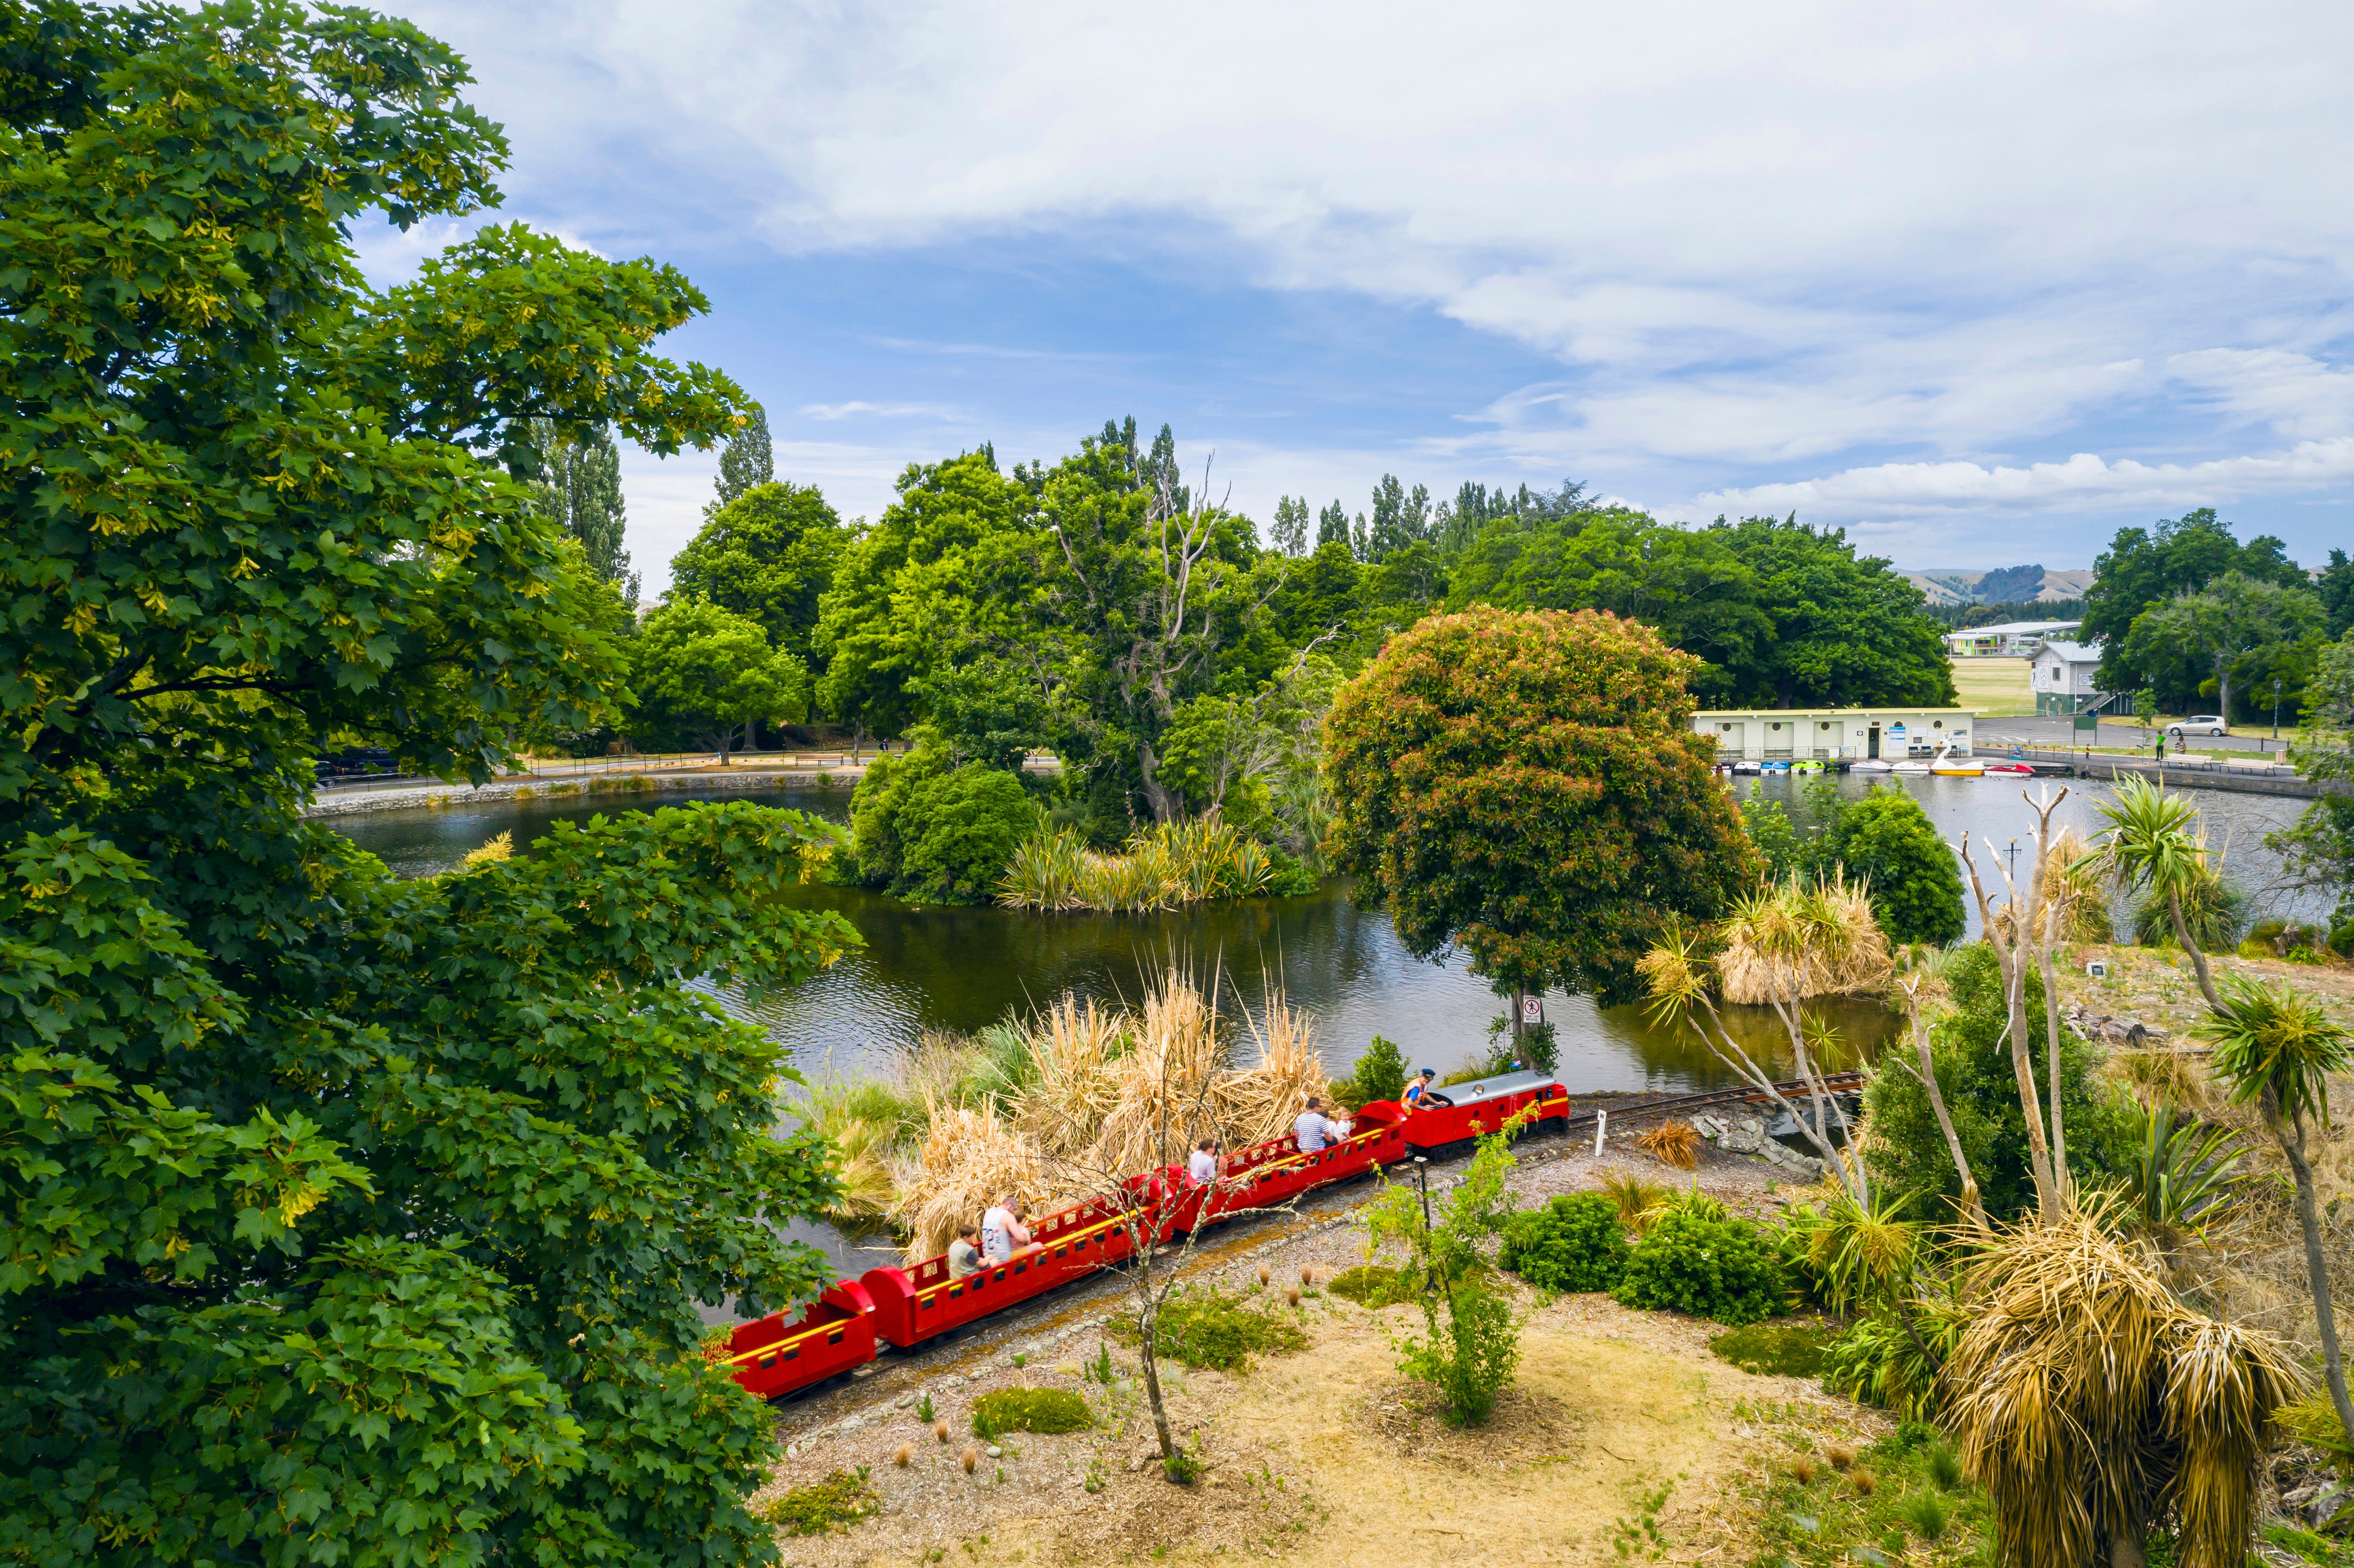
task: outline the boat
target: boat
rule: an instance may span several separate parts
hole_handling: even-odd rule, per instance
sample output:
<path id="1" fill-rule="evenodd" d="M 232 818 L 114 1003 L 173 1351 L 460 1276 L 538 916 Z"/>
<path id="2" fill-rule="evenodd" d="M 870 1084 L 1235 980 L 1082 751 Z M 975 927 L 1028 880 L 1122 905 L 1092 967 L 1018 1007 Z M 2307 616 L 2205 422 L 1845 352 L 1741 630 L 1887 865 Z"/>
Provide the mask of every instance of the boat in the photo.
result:
<path id="1" fill-rule="evenodd" d="M 1940 746 L 1928 764 L 1927 771 L 1934 775 L 1945 777 L 1981 777 L 1985 770 L 1983 765 L 1972 758 L 1955 758 L 1951 757 L 1951 744 L 1947 743 Z"/>
<path id="2" fill-rule="evenodd" d="M 1762 772 L 1771 774 L 1784 774 L 1792 771 L 1792 764 L 1786 760 L 1766 760 L 1760 765 Z"/>
<path id="3" fill-rule="evenodd" d="M 1821 760 L 1807 760 L 1792 763 L 1789 769 L 1794 773 L 1818 774 L 1826 771 L 1826 766 Z"/>
<path id="4" fill-rule="evenodd" d="M 1850 763 L 1847 768 L 1849 772 L 1870 774 L 1886 774 L 1893 771 L 1896 765 L 1885 759 L 1871 758 Z"/>
<path id="5" fill-rule="evenodd" d="M 1988 776 L 2020 777 L 2035 777 L 2036 770 L 2032 765 L 2017 761 L 1999 761 L 1984 765 L 1983 772 Z"/>
<path id="6" fill-rule="evenodd" d="M 1760 763 L 1744 759 L 1734 762 L 1732 766 L 1732 772 L 1737 775 L 1757 775 L 1763 770 Z"/>

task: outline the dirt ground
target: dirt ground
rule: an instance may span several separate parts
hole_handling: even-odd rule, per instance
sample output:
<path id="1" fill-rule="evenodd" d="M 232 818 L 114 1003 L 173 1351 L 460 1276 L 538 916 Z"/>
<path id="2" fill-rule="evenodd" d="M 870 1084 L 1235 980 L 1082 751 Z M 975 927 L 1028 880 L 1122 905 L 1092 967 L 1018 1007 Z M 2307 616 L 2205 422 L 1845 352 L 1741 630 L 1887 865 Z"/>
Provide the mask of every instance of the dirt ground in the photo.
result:
<path id="1" fill-rule="evenodd" d="M 1755 1409 L 1805 1410 L 1843 1431 L 1869 1431 L 1878 1416 L 1825 1395 L 1814 1382 L 1750 1376 L 1709 1351 L 1714 1324 L 1621 1308 L 1605 1296 L 1570 1297 L 1531 1308 L 1518 1383 L 1485 1428 L 1453 1431 L 1437 1419 L 1429 1391 L 1397 1377 L 1392 1336 L 1420 1321 L 1410 1305 L 1370 1312 L 1320 1288 L 1334 1273 L 1366 1260 L 1363 1234 L 1346 1212 L 1245 1249 L 1196 1258 L 1193 1278 L 1247 1290 L 1265 1267 L 1277 1292 L 1311 1272 L 1298 1312 L 1311 1341 L 1305 1352 L 1264 1360 L 1242 1376 L 1173 1369 L 1163 1373 L 1177 1436 L 1206 1462 L 1200 1482 L 1179 1488 L 1162 1479 L 1132 1353 L 1112 1347 L 1116 1379 L 1108 1390 L 1085 1378 L 1081 1362 L 1100 1350 L 1099 1318 L 1066 1321 L 948 1377 L 845 1390 L 787 1421 L 788 1457 L 753 1504 L 864 1465 L 882 1508 L 876 1516 L 830 1536 L 779 1539 L 787 1563 L 829 1568 L 883 1563 L 1273 1560 L 1348 1565 L 1397 1561 L 1576 1563 L 1616 1560 L 1649 1520 L 1686 1563 L 1724 1549 L 1730 1480 L 1755 1457 Z M 1632 1150 L 1572 1153 L 1557 1144 L 1530 1149 L 1512 1183 L 1527 1201 L 1592 1187 L 1607 1168 L 1703 1188 L 1749 1213 L 1771 1213 L 1791 1192 L 1763 1161 L 1706 1150 L 1700 1171 L 1679 1173 Z M 991 1447 L 970 1434 L 971 1402 L 989 1390 L 1014 1385 L 1080 1391 L 1098 1412 L 1097 1430 L 1064 1436 L 1015 1435 Z M 948 1440 L 919 1415 L 926 1394 Z"/>
<path id="2" fill-rule="evenodd" d="M 2207 1014 L 2190 960 L 2178 952 L 2133 947 L 2088 945 L 2066 949 L 2072 960 L 2062 970 L 2061 989 L 2065 1004 L 2084 1006 L 2090 1013 L 2137 1018 L 2150 1028 L 2166 1030 L 2176 1047 L 2195 1044 L 2190 1035 Z M 2283 980 L 2324 1000 L 2338 1016 L 2354 1019 L 2354 964 L 2309 965 L 2225 956 L 2211 958 L 2211 970 L 2219 983 L 2228 975 L 2246 975 L 2266 982 Z M 2086 967 L 2094 959 L 2105 959 L 2109 971 L 2106 979 L 2090 979 Z"/>

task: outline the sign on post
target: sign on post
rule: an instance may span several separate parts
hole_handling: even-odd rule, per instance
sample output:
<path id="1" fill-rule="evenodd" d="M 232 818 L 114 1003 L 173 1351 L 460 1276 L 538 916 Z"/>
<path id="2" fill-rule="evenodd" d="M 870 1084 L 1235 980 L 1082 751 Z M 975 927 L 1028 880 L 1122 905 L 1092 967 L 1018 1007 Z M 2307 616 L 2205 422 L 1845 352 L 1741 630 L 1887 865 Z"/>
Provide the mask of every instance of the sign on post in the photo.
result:
<path id="1" fill-rule="evenodd" d="M 2073 715 L 2073 730 L 2078 733 L 2097 733 L 2099 716 L 2097 711 L 2090 712 L 2079 713 Z"/>
<path id="2" fill-rule="evenodd" d="M 1523 1025 L 1532 1027 L 1543 1022 L 1543 999 L 1541 995 L 1524 994 L 1521 1000 L 1521 1021 Z"/>

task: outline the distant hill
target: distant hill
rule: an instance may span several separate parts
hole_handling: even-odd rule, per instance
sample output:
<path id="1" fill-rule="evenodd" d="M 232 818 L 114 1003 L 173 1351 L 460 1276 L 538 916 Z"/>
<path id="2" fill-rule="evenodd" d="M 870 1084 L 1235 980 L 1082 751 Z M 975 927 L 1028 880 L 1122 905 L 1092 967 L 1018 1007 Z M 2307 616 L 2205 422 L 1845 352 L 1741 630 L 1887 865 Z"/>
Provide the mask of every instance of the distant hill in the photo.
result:
<path id="1" fill-rule="evenodd" d="M 1986 603 L 2059 602 L 2081 599 L 2094 577 L 2091 569 L 2049 569 L 2040 566 L 2019 566 L 1990 570 L 1927 568 L 1906 573 L 1910 580 L 1922 588 L 1933 609 Z"/>

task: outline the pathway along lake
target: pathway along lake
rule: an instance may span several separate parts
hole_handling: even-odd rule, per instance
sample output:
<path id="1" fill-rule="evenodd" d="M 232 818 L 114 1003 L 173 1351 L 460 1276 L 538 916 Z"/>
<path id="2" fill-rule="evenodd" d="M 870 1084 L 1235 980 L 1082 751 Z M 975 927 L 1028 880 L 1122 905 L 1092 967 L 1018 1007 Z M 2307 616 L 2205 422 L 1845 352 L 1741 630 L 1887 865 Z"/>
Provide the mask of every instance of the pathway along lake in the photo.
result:
<path id="1" fill-rule="evenodd" d="M 1220 1002 L 1230 1017 L 1259 1010 L 1278 977 L 1288 1000 L 1316 1018 L 1328 1071 L 1343 1075 L 1376 1033 L 1397 1042 L 1412 1063 L 1449 1072 L 1481 1054 L 1505 1002 L 1460 966 L 1418 963 L 1402 947 L 1385 914 L 1356 908 L 1339 883 L 1311 896 L 1214 905 L 1154 916 L 1025 914 L 992 908 L 917 907 L 858 889 L 805 886 L 790 895 L 795 903 L 840 910 L 862 932 L 866 945 L 796 993 L 755 1012 L 720 1000 L 769 1030 L 810 1076 L 890 1075 L 900 1053 L 928 1030 L 972 1031 L 1072 991 L 1110 1001 L 1137 998 L 1145 974 L 1172 960 L 1220 977 Z M 1575 1091 L 1697 1089 L 1732 1081 L 1690 1029 L 1652 1026 L 1635 1007 L 1598 1010 L 1587 998 L 1548 996 L 1563 1080 Z M 446 871 L 487 838 L 512 830 L 520 853 L 557 819 L 578 821 L 626 807 L 542 800 L 334 817 L 330 823 L 408 876 Z M 2211 842 L 2226 851 L 2225 874 L 2256 897 L 2259 914 L 2313 913 L 2277 891 L 2278 858 L 2262 846 L 2264 833 L 2296 821 L 2306 801 L 2196 790 Z M 2033 820 L 2018 780 L 1923 779 L 1904 782 L 1950 840 L 1967 829 L 1994 854 L 2019 842 L 2023 860 Z M 1820 1008 L 1855 1049 L 1869 1053 L 1895 1033 L 1896 1019 L 1875 1002 L 1829 1001 Z M 845 821 L 849 791 L 802 789 L 769 793 L 715 792 L 708 799 L 752 799 Z M 1787 1063 L 1787 1043 L 1768 1009 L 1729 1009 L 1736 1031 L 1761 1062 Z M 2063 781 L 2071 791 L 2062 815 L 2087 835 L 2097 827 L 2090 805 L 2111 792 L 2105 782 Z M 1794 801 L 1790 779 L 1742 780 L 1739 792 Z M 1841 795 L 1862 795 L 1869 781 L 1852 774 L 1838 780 Z M 690 792 L 664 798 L 674 805 L 699 799 Z"/>

